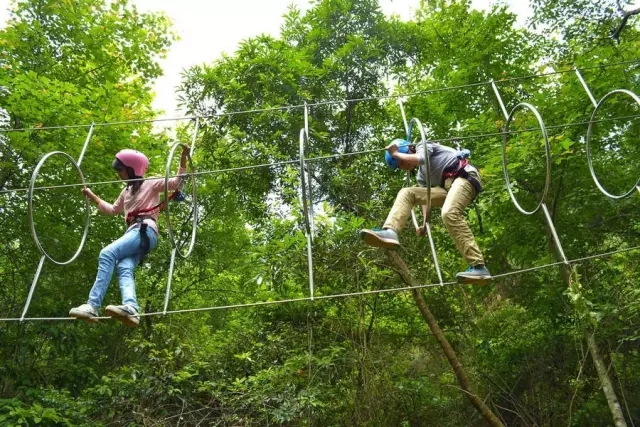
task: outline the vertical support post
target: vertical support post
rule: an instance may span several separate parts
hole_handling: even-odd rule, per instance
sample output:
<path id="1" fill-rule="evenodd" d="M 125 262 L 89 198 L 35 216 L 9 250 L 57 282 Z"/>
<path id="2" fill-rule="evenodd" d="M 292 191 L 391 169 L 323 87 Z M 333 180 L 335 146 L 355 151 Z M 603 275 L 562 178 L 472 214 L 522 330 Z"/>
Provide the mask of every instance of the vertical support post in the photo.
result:
<path id="1" fill-rule="evenodd" d="M 308 113 L 308 106 L 305 100 L 304 105 L 304 123 L 305 135 L 308 142 L 309 136 L 309 132 Z"/>
<path id="2" fill-rule="evenodd" d="M 313 304 L 314 298 L 313 254 L 312 249 L 314 229 L 314 217 L 312 193 L 312 176 L 311 163 L 306 163 L 307 171 L 308 201 L 308 213 L 307 217 L 308 221 L 307 246 L 308 268 L 308 274 L 310 286 L 310 296 L 311 304 Z M 308 352 L 309 356 L 308 365 L 308 370 L 307 374 L 309 379 L 307 387 L 310 387 L 312 379 L 312 352 L 313 330 L 309 322 L 310 311 L 308 313 L 307 322 L 309 326 L 309 335 Z M 304 130 L 306 142 L 310 144 L 309 129 L 308 106 L 305 100 L 304 107 Z M 307 402 L 307 413 L 308 425 L 311 425 L 311 407 L 310 402 Z M 301 147 L 302 164 L 304 165 L 304 144 Z M 303 186 L 306 180 L 302 179 Z M 302 187 L 303 192 L 307 190 Z M 304 173 L 303 169 L 300 173 Z"/>
<path id="3" fill-rule="evenodd" d="M 87 148 L 90 141 L 91 140 L 94 129 L 95 122 L 92 122 L 91 126 L 90 127 L 89 132 L 86 139 L 80 154 L 77 162 L 78 166 L 80 166 L 84 157 Z"/>
<path id="4" fill-rule="evenodd" d="M 314 299 L 314 287 L 313 264 L 312 241 L 309 232 L 307 238 L 307 245 L 308 267 L 309 282 L 310 290 L 310 298 L 312 302 Z"/>
<path id="5" fill-rule="evenodd" d="M 314 212 L 313 208 L 312 187 L 312 172 L 311 163 L 305 163 L 307 170 L 307 179 L 308 193 L 309 223 L 309 227 L 311 234 L 311 239 L 313 242 L 314 224 Z M 306 143 L 310 145 L 309 119 L 308 114 L 308 106 L 305 100 L 304 107 L 304 123 L 305 127 Z"/>
<path id="6" fill-rule="evenodd" d="M 163 311 L 163 315 L 166 315 L 170 296 L 171 291 L 171 287 L 172 277 L 174 269 L 177 248 L 172 248 L 171 254 L 170 265 L 166 290 Z"/>
<path id="7" fill-rule="evenodd" d="M 507 119 L 508 121 L 509 115 L 498 89 L 493 79 L 491 79 L 491 85 L 501 109 L 506 120 Z"/>
<path id="8" fill-rule="evenodd" d="M 575 68 L 575 72 L 579 80 L 586 92 L 590 100 L 594 106 L 595 107 L 597 107 L 598 103 L 587 84 L 583 77 L 578 68 Z"/>
<path id="9" fill-rule="evenodd" d="M 33 294 L 41 272 L 46 257 L 43 255 L 40 260 L 37 268 L 36 273 L 34 278 L 24 307 L 20 319 L 21 323 L 24 320 L 32 299 Z"/>
<path id="10" fill-rule="evenodd" d="M 305 172 L 305 142 L 309 142 L 308 117 L 308 107 L 305 101 L 304 108 L 304 128 L 300 130 L 299 145 L 300 176 L 301 190 L 301 198 L 303 213 L 303 218 L 305 222 L 305 231 L 307 242 L 308 271 L 309 283 L 310 301 L 314 300 L 313 256 L 312 247 L 313 240 L 312 215 L 313 215 L 311 195 L 311 173 L 308 174 L 309 182 L 307 183 Z M 309 172 L 309 165 L 306 165 Z M 309 199 L 306 198 L 309 194 Z"/>

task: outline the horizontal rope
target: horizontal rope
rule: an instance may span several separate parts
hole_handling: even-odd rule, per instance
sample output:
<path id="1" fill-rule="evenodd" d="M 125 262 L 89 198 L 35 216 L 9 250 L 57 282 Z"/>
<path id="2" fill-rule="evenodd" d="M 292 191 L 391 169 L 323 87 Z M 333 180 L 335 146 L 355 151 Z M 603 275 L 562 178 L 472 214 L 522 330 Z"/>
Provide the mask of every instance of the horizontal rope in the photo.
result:
<path id="1" fill-rule="evenodd" d="M 621 61 L 616 63 L 600 65 L 596 65 L 588 67 L 572 67 L 569 69 L 528 75 L 526 76 L 520 76 L 500 79 L 495 83 L 502 82 L 506 82 L 523 80 L 533 78 L 562 74 L 573 72 L 577 71 L 575 70 L 586 71 L 596 69 L 604 69 L 615 66 L 635 64 L 640 64 L 640 61 L 636 60 L 630 60 L 628 61 Z M 543 66 L 544 67 L 552 66 L 548 64 Z"/>
<path id="2" fill-rule="evenodd" d="M 34 131 L 68 129 L 76 129 L 93 127 L 116 126 L 160 122 L 194 120 L 198 118 L 203 119 L 210 119 L 244 114 L 248 114 L 296 109 L 301 109 L 309 107 L 368 101 L 409 97 L 452 90 L 457 90 L 486 85 L 493 83 L 490 81 L 470 83 L 463 85 L 450 86 L 407 93 L 403 94 L 372 96 L 373 97 L 352 98 L 337 100 L 331 100 L 289 105 L 237 111 L 199 116 L 187 116 L 168 118 L 147 119 L 126 121 L 105 122 L 99 123 L 74 125 L 47 126 L 23 128 L 0 129 L 0 133 L 7 133 L 27 131 Z M 584 71 L 595 69 L 603 69 L 623 65 L 640 64 L 639 60 L 633 61 L 623 61 L 615 63 L 599 65 L 581 68 L 574 67 L 570 69 L 512 77 L 495 80 L 492 82 L 499 83 L 504 83 L 521 80 L 544 77 L 548 76 L 573 72 L 577 69 Z"/>
<path id="3" fill-rule="evenodd" d="M 212 170 L 208 171 L 198 171 L 188 175 L 201 176 L 238 171 L 242 171 L 266 167 L 278 167 L 290 164 L 298 164 L 300 159 L 267 163 Z M 504 136 L 507 132 L 502 132 L 486 133 L 464 136 L 435 139 L 430 139 L 428 142 L 437 143 L 489 138 Z M 374 149 L 305 158 L 305 162 L 312 162 L 354 155 L 367 154 L 384 151 L 386 147 L 383 147 Z M 549 126 L 545 126 L 546 130 L 588 125 L 591 121 L 581 121 Z M 34 190 L 42 190 L 62 188 L 83 187 L 82 183 L 75 183 L 71 184 L 62 184 L 47 186 L 40 186 L 34 187 Z M 113 180 L 90 182 L 86 182 L 86 186 L 113 184 L 120 184 L 135 180 L 119 180 Z M 627 120 L 636 118 L 640 118 L 640 115 L 631 115 L 598 120 L 594 120 L 593 123 L 599 123 L 620 120 Z M 530 132 L 539 131 L 540 127 L 534 127 L 518 130 L 510 130 L 509 134 L 518 134 Z M 0 190 L 0 194 L 19 192 L 25 192 L 30 189 L 26 187 L 24 188 L 6 189 Z M 164 176 L 144 178 L 147 180 L 165 180 Z M 173 178 L 186 175 L 170 175 L 169 178 Z"/>
<path id="4" fill-rule="evenodd" d="M 418 289 L 447 286 L 458 284 L 454 280 L 453 282 L 437 283 L 433 283 L 412 287 L 412 286 L 373 290 L 356 292 L 316 296 L 312 299 L 311 297 L 305 297 L 268 301 L 198 308 L 172 310 L 165 313 L 161 311 L 145 313 L 140 313 L 139 316 L 144 317 L 174 314 L 202 312 L 264 306 L 309 301 L 334 299 L 397 292 L 403 292 Z M 623 249 L 597 254 L 587 256 L 568 261 L 569 264 L 575 264 L 588 260 L 607 257 L 640 249 L 640 245 L 639 246 Z M 554 262 L 538 266 L 514 271 L 493 276 L 496 279 L 522 274 L 564 264 L 564 262 Z M 29 317 L 22 320 L 27 321 L 53 321 L 78 320 L 71 317 Z M 20 318 L 0 318 L 0 322 L 13 322 L 20 321 Z M 112 319 L 111 317 L 102 316 L 97 318 L 103 320 Z"/>

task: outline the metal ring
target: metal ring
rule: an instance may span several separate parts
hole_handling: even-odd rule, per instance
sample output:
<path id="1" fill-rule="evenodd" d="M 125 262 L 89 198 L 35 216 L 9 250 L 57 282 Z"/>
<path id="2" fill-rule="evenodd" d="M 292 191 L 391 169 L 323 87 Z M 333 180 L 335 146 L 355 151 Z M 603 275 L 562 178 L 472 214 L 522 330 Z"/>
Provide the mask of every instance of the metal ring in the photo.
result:
<path id="1" fill-rule="evenodd" d="M 505 129 L 505 133 L 503 139 L 502 150 L 503 170 L 508 192 L 514 204 L 519 211 L 526 215 L 530 215 L 536 212 L 541 206 L 545 202 L 550 184 L 551 159 L 550 150 L 550 146 L 546 129 L 541 116 L 535 107 L 528 103 L 518 103 L 511 111 L 507 119 Z M 516 198 L 510 183 L 506 154 L 506 149 L 509 133 L 510 124 L 516 111 L 519 107 L 524 107 L 529 109 L 533 113 L 537 120 L 544 138 L 546 158 L 546 173 L 544 190 L 540 201 L 535 209 L 528 211 L 521 207 Z"/>
<path id="2" fill-rule="evenodd" d="M 411 143 L 411 134 L 414 124 L 417 124 L 421 137 L 421 142 L 424 146 L 425 158 L 426 178 L 427 198 L 428 202 L 426 206 L 428 214 L 431 202 L 431 185 L 430 168 L 429 155 L 427 147 L 427 140 L 422 123 L 416 118 L 412 118 L 407 128 L 407 141 Z M 424 217 L 424 222 L 422 226 L 418 225 L 417 217 L 413 208 L 411 210 L 411 217 L 416 230 L 427 225 L 427 216 Z M 412 187 L 411 176 L 411 171 L 407 171 L 407 185 Z"/>
<path id="3" fill-rule="evenodd" d="M 182 258 L 187 258 L 193 250 L 196 238 L 197 222 L 197 209 L 196 186 L 196 180 L 195 171 L 190 154 L 187 154 L 188 166 L 188 176 L 182 179 L 191 179 L 192 188 L 193 222 L 190 242 L 186 253 L 181 252 L 176 241 L 171 224 L 169 193 L 169 181 L 171 173 L 171 168 L 174 155 L 175 152 L 178 147 L 182 147 L 184 144 L 180 142 L 176 142 L 172 147 L 169 154 L 165 173 L 164 188 L 165 212 L 167 224 L 167 231 L 171 245 Z"/>
<path id="4" fill-rule="evenodd" d="M 90 208 L 89 201 L 85 196 L 85 226 L 81 241 L 77 250 L 73 256 L 68 261 L 59 261 L 55 259 L 45 251 L 38 237 L 35 227 L 33 216 L 33 195 L 36 179 L 39 172 L 46 160 L 55 155 L 60 155 L 66 158 L 75 168 L 80 178 L 83 188 L 86 188 L 86 183 L 80 167 L 70 155 L 64 152 L 58 151 L 53 151 L 45 155 L 39 162 L 33 172 L 31 178 L 28 193 L 28 217 L 32 236 L 36 245 L 42 254 L 52 262 L 58 265 L 67 265 L 74 261 L 79 255 L 83 248 L 87 238 L 90 221 Z"/>
<path id="5" fill-rule="evenodd" d="M 304 127 L 300 130 L 299 147 L 300 175 L 301 177 L 301 196 L 302 202 L 303 216 L 305 224 L 305 229 L 308 234 L 312 236 L 311 221 L 309 213 L 309 208 L 310 204 L 308 199 L 307 201 L 307 184 L 305 174 L 304 145 L 308 137 L 307 130 Z M 310 187 L 309 189 L 309 195 L 311 192 Z"/>
<path id="6" fill-rule="evenodd" d="M 594 110 L 590 119 L 587 132 L 586 143 L 586 151 L 589 170 L 594 181 L 599 190 L 608 197 L 614 199 L 621 199 L 630 196 L 640 184 L 640 177 L 634 186 L 627 192 L 621 195 L 615 195 L 608 192 L 602 185 L 596 175 L 593 165 L 593 160 L 591 155 L 590 142 L 592 134 L 592 128 L 594 123 L 594 119 L 598 111 L 602 105 L 608 98 L 617 93 L 625 94 L 631 97 L 635 101 L 638 106 L 640 106 L 640 98 L 634 93 L 625 89 L 617 89 L 608 93 L 599 101 Z"/>

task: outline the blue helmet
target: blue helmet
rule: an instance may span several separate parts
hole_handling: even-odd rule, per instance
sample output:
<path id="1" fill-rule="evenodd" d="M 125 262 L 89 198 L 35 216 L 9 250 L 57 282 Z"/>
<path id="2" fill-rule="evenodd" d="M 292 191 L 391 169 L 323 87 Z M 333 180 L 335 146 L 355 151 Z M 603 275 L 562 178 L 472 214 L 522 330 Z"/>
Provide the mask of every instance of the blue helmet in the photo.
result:
<path id="1" fill-rule="evenodd" d="M 394 143 L 398 146 L 398 152 L 406 154 L 410 154 L 410 147 L 409 142 L 403 139 L 395 139 L 391 142 Z M 394 170 L 398 168 L 399 164 L 398 159 L 393 158 L 389 152 L 385 149 L 385 162 L 390 168 Z"/>

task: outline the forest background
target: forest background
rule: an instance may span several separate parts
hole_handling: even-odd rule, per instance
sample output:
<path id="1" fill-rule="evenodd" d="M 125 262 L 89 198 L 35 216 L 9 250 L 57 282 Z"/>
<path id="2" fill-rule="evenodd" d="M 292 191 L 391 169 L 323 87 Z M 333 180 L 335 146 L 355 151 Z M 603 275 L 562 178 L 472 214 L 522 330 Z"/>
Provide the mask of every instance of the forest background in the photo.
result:
<path id="1" fill-rule="evenodd" d="M 189 115 L 212 116 L 199 120 L 193 159 L 198 171 L 220 171 L 197 175 L 197 242 L 192 256 L 175 261 L 169 310 L 245 305 L 250 306 L 143 317 L 137 330 L 106 319 L 93 326 L 77 321 L 10 321 L 21 316 L 40 258 L 28 221 L 27 188 L 37 162 L 50 151 L 64 151 L 77 160 L 89 131 L 89 123 L 121 123 L 95 126 L 81 168 L 93 191 L 109 201 L 122 189 L 110 167 L 112 155 L 125 146 L 139 149 L 151 157 L 151 175 L 164 175 L 172 136 L 153 126 L 150 87 L 162 72 L 157 61 L 175 39 L 166 15 L 139 12 L 126 1 L 17 1 L 9 23 L 0 33 L 0 127 L 0 222 L 0 425 L 162 425 L 485 426 L 487 416 L 476 411 L 460 378 L 460 366 L 474 392 L 502 424 L 512 426 L 584 426 L 635 425 L 640 416 L 640 296 L 638 258 L 640 227 L 636 194 L 616 201 L 603 196 L 594 183 L 587 162 L 585 137 L 594 106 L 572 67 L 578 67 L 597 100 L 616 88 L 639 93 L 639 29 L 632 14 L 615 40 L 610 33 L 623 23 L 620 10 L 632 11 L 628 2 L 573 0 L 533 0 L 530 27 L 519 27 L 505 6 L 477 12 L 465 1 L 424 1 L 409 22 L 384 15 L 375 0 L 318 0 L 304 13 L 292 7 L 284 17 L 280 37 L 262 36 L 244 40 L 233 54 L 185 72 L 178 99 Z M 405 135 L 399 107 L 391 95 L 402 95 L 408 118 L 419 117 L 429 138 L 451 146 L 458 138 L 481 170 L 486 188 L 467 216 L 496 280 L 490 286 L 434 286 L 411 292 L 393 290 L 407 285 L 391 254 L 362 245 L 357 230 L 380 225 L 405 179 L 387 169 L 381 159 L 386 141 Z M 582 260 L 567 267 L 542 212 L 525 217 L 516 210 L 506 189 L 502 167 L 502 132 L 507 122 L 489 80 L 494 79 L 508 111 L 521 101 L 537 107 L 547 127 L 550 145 L 550 186 L 545 203 L 567 260 Z M 77 260 L 64 267 L 45 262 L 26 317 L 64 317 L 70 308 L 83 302 L 95 277 L 97 253 L 125 229 L 122 220 L 98 215 L 93 207 L 88 239 Z M 619 194 L 635 187 L 640 156 L 638 106 L 631 97 L 618 94 L 600 108 L 591 144 L 595 172 L 609 191 Z M 78 249 L 84 225 L 84 201 L 77 185 L 34 191 L 33 220 L 44 249 L 64 261 Z M 535 116 L 525 110 L 515 116 L 506 150 L 513 193 L 524 207 L 533 210 L 545 191 L 545 146 Z M 144 313 L 162 311 L 170 264 L 167 222 L 161 221 L 161 244 L 136 272 L 137 293 Z M 314 207 L 313 265 L 315 300 L 310 301 L 305 221 L 300 200 L 299 133 L 304 124 L 304 108 L 309 103 L 309 141 L 306 147 Z M 427 240 L 407 228 L 402 234 L 400 255 L 419 284 L 439 283 Z M 445 283 L 466 267 L 436 214 L 432 231 Z M 61 155 L 42 166 L 36 186 L 78 183 L 78 174 Z M 173 206 L 172 225 L 179 242 L 189 242 L 191 203 Z M 425 301 L 460 363 L 453 369 L 431 324 L 427 327 L 418 294 Z M 178 127 L 178 139 L 191 142 L 195 127 L 192 119 Z M 119 303 L 118 286 L 113 282 L 105 303 Z"/>

